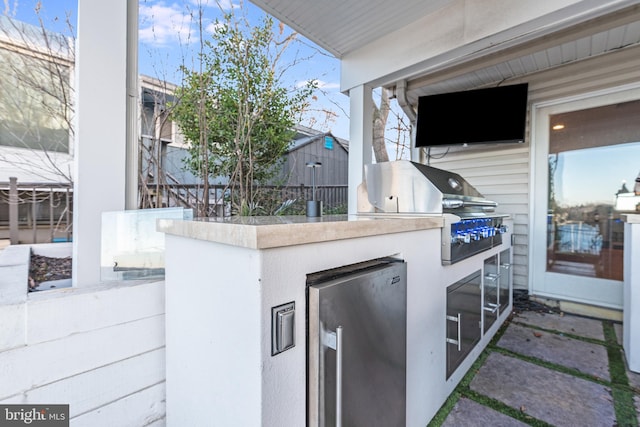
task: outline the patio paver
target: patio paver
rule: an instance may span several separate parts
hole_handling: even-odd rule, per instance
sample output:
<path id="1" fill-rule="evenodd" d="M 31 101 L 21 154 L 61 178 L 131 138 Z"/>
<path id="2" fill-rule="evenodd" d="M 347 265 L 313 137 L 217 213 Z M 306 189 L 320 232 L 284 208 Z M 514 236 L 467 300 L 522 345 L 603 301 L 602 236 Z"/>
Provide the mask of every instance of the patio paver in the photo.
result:
<path id="1" fill-rule="evenodd" d="M 500 401 L 513 408 L 558 427 L 591 426 L 597 427 L 615 425 L 616 421 L 612 395 L 609 389 L 602 385 L 543 367 L 520 359 L 492 352 L 471 381 L 470 388 L 474 391 Z"/>
<path id="2" fill-rule="evenodd" d="M 548 332 L 542 331 L 511 323 L 499 341 L 497 346 L 523 355 L 533 357 L 562 366 L 575 369 L 583 373 L 599 379 L 610 381 L 609 367 L 607 350 L 605 346 L 591 343 Z"/>
<path id="3" fill-rule="evenodd" d="M 455 405 L 441 427 L 484 427 L 488 426 L 499 427 L 517 427 L 526 426 L 528 425 L 469 399 L 465 398 L 461 398 Z"/>
<path id="4" fill-rule="evenodd" d="M 636 392 L 640 394 L 640 373 L 637 373 L 627 370 L 627 376 L 629 381 L 629 385 L 634 388 Z"/>
<path id="5" fill-rule="evenodd" d="M 578 316 L 564 316 L 556 314 L 533 312 L 520 312 L 513 319 L 514 322 L 522 323 L 535 326 L 540 328 L 562 332 L 593 339 L 604 341 L 604 334 L 601 320 L 591 319 Z"/>
<path id="6" fill-rule="evenodd" d="M 617 343 L 622 346 L 623 334 L 622 324 L 618 323 L 615 323 L 614 326 L 614 330 L 616 335 Z"/>

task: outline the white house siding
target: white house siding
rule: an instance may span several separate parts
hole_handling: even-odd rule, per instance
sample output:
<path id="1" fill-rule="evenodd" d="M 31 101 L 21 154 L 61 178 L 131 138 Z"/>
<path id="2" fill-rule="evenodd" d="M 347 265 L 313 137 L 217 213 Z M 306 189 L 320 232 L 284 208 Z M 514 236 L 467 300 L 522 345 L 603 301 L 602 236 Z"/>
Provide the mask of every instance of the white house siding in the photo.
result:
<path id="1" fill-rule="evenodd" d="M 469 148 L 465 150 L 453 149 L 442 158 L 439 158 L 445 149 L 432 150 L 433 158 L 429 161 L 432 166 L 457 172 L 465 178 L 486 197 L 499 203 L 498 212 L 510 214 L 514 221 L 513 269 L 514 275 L 514 288 L 528 289 L 529 259 L 529 232 L 530 200 L 546 204 L 544 197 L 531 197 L 529 183 L 533 181 L 531 174 L 530 150 L 531 142 L 527 136 L 527 141 L 521 145 L 509 145 L 502 147 L 487 147 Z M 640 48 L 633 48 L 619 51 L 608 55 L 529 76 L 525 78 L 508 82 L 510 84 L 529 82 L 529 105 L 537 103 L 560 99 L 640 81 Z M 528 119 L 531 121 L 531 110 Z"/>
<path id="2" fill-rule="evenodd" d="M 55 404 L 70 404 L 71 426 L 164 426 L 165 399 L 164 282 L 123 285 L 102 285 L 91 289 L 74 288 L 32 293 L 22 300 L 9 305 L 0 305 L 0 319 L 15 319 L 0 334 L 0 403 Z"/>

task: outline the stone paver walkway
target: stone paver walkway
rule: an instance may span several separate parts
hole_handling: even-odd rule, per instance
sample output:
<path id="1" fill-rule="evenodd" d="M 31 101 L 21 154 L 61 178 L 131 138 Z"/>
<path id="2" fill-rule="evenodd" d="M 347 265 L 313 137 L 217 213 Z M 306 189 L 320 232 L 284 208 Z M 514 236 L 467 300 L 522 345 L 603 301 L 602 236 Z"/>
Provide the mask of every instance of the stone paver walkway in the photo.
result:
<path id="1" fill-rule="evenodd" d="M 640 423 L 640 374 L 627 370 L 621 344 L 622 326 L 611 321 L 534 311 L 515 312 L 483 354 L 429 426 L 521 426 L 525 425 L 567 427 L 583 426 L 604 427 L 638 427 Z"/>

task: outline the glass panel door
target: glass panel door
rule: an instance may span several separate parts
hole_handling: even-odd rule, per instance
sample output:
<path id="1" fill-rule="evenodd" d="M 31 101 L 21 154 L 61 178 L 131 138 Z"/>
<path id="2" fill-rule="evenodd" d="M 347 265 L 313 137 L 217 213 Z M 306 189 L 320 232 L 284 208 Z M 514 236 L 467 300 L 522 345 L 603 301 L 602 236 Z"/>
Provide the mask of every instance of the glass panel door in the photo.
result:
<path id="1" fill-rule="evenodd" d="M 564 112 L 562 105 L 539 110 L 536 132 L 541 137 L 534 142 L 545 147 L 536 147 L 537 174 L 534 190 L 534 227 L 533 242 L 532 289 L 534 293 L 574 301 L 619 308 L 622 302 L 623 258 L 623 225 L 619 215 L 636 209 L 634 189 L 635 180 L 640 171 L 640 100 L 615 101 L 615 96 L 598 98 L 602 105 L 589 106 L 588 100 L 581 104 L 586 108 L 578 108 L 581 102 L 572 102 Z"/>

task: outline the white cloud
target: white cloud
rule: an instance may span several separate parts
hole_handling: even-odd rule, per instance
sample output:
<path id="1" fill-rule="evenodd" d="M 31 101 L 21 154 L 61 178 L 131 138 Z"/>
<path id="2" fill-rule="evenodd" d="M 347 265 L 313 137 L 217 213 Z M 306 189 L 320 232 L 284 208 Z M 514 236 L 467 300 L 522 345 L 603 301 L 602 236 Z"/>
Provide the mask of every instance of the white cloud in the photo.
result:
<path id="1" fill-rule="evenodd" d="M 206 26 L 205 31 L 208 33 L 213 34 L 219 30 L 219 29 L 223 29 L 225 25 L 224 23 L 216 22 L 211 22 L 210 24 Z"/>
<path id="2" fill-rule="evenodd" d="M 197 35 L 191 27 L 194 18 L 190 15 L 188 11 L 181 8 L 176 4 L 166 5 L 165 2 L 157 2 L 151 5 L 149 1 L 147 4 L 141 4 L 139 8 L 139 19 L 140 23 L 139 34 L 140 41 L 144 43 L 164 46 L 175 43 L 181 43 L 186 44 L 197 40 Z"/>
<path id="3" fill-rule="evenodd" d="M 326 82 L 321 80 L 315 79 L 314 81 L 319 89 L 328 90 L 339 89 L 340 87 L 339 83 L 332 82 Z M 299 88 L 303 87 L 309 82 L 307 81 L 299 81 L 296 83 L 296 87 Z"/>
<path id="4" fill-rule="evenodd" d="M 340 84 L 335 82 L 326 82 L 321 80 L 317 80 L 318 87 L 322 89 L 328 90 L 333 89 L 340 89 Z"/>
<path id="5" fill-rule="evenodd" d="M 190 3 L 195 6 L 212 7 L 220 9 L 226 11 L 240 7 L 239 3 L 234 3 L 233 0 L 190 0 Z"/>
<path id="6" fill-rule="evenodd" d="M 166 46 L 176 44 L 190 44 L 199 40 L 197 30 L 198 9 L 202 6 L 205 31 L 212 33 L 216 28 L 214 18 L 220 15 L 220 10 L 227 11 L 241 6 L 231 0 L 190 0 L 182 6 L 176 3 L 168 4 L 164 1 L 147 0 L 139 6 L 139 39 L 142 43 L 160 46 Z"/>

